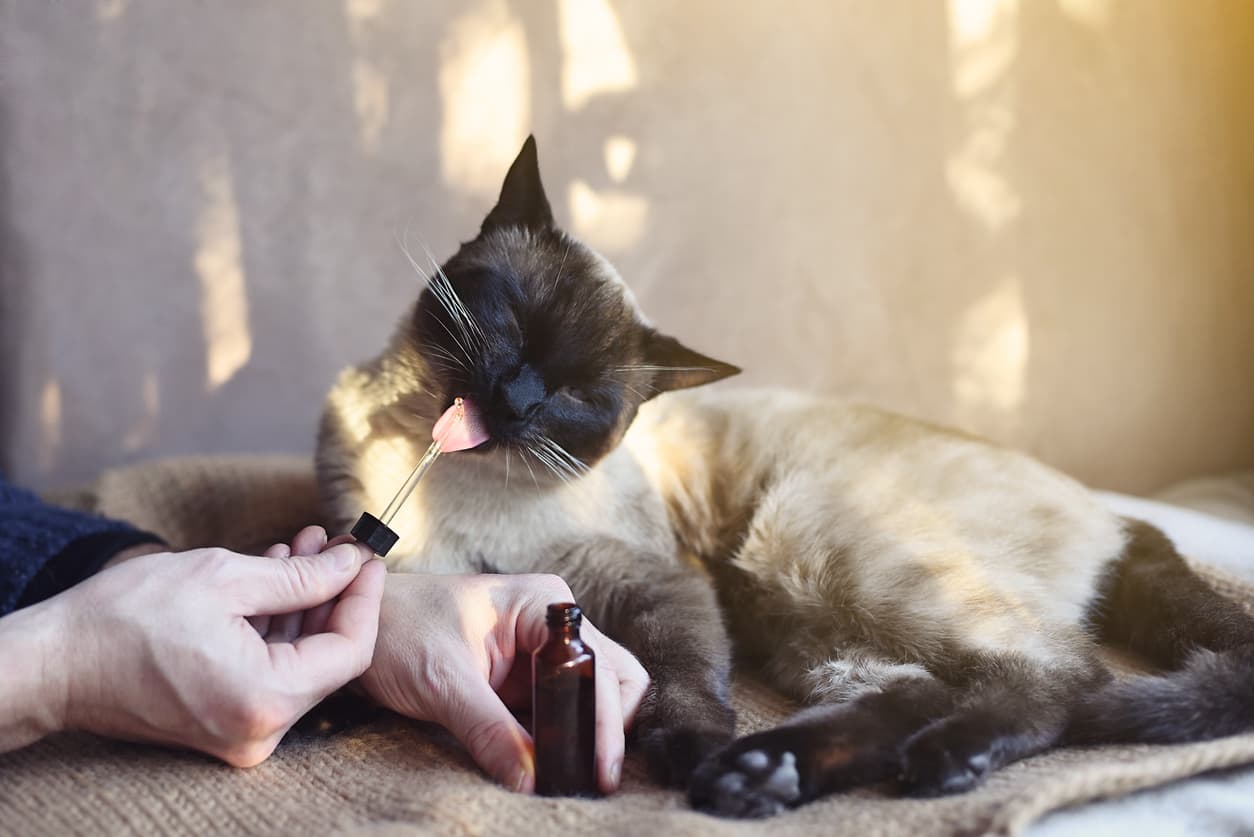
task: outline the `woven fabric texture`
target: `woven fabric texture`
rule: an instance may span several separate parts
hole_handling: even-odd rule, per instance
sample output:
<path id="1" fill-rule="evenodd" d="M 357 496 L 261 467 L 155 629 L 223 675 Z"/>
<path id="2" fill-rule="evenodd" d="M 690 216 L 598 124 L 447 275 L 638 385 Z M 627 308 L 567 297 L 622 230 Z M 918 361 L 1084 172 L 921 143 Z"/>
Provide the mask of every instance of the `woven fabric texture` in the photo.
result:
<path id="1" fill-rule="evenodd" d="M 369 721 L 331 731 L 307 730 L 291 734 L 270 760 L 251 770 L 235 770 L 199 755 L 108 741 L 81 734 L 64 734 L 0 757 L 0 832 L 7 834 L 337 834 L 352 835 L 576 833 L 627 834 L 849 834 L 864 837 L 1013 834 L 1051 810 L 1086 801 L 1129 793 L 1211 770 L 1254 763 L 1254 735 L 1172 747 L 1130 746 L 1058 750 L 1012 765 L 969 794 L 933 800 L 896 799 L 872 789 L 831 797 L 762 823 L 721 821 L 687 810 L 681 794 L 650 786 L 639 757 L 628 756 L 622 791 L 612 799 L 595 801 L 542 799 L 511 794 L 485 779 L 453 740 L 437 728 L 378 713 Z M 97 512 L 130 521 L 184 548 L 214 543 L 251 551 L 287 537 L 318 514 L 309 462 L 300 459 L 250 457 L 164 460 L 106 474 L 92 491 L 72 497 Z M 740 677 L 734 689 L 742 733 L 768 727 L 792 712 L 789 702 L 750 678 Z M 1208 579 L 1224 594 L 1254 604 L 1254 590 L 1230 578 L 1207 572 Z"/>

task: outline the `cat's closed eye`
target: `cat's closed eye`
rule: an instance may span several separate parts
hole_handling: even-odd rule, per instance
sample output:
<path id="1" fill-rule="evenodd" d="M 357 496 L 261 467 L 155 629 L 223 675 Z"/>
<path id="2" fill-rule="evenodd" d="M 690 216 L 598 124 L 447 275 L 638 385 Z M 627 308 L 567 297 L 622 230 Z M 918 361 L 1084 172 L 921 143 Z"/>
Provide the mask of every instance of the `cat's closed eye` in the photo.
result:
<path id="1" fill-rule="evenodd" d="M 581 404 L 590 404 L 591 400 L 589 395 L 586 391 L 570 385 L 563 385 L 557 389 L 557 394 L 562 397 Z"/>

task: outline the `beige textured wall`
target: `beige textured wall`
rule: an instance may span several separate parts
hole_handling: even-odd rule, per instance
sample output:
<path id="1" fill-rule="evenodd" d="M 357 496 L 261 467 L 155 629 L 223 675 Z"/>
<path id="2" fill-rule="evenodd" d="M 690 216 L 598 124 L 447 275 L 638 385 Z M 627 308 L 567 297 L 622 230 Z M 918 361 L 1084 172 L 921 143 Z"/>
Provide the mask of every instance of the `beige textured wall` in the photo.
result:
<path id="1" fill-rule="evenodd" d="M 39 487 L 74 483 L 118 462 L 186 451 L 309 451 L 320 400 L 340 365 L 373 353 L 418 286 L 395 242 L 403 235 L 442 256 L 476 229 L 521 138 L 534 129 L 557 216 L 612 258 L 658 321 L 699 348 L 747 367 L 746 379 L 855 395 L 1007 440 L 1099 486 L 1141 491 L 1180 477 L 1254 462 L 1254 3 L 1238 0 L 826 0 L 791 3 L 605 0 L 410 2 L 399 0 L 172 2 L 165 0 L 0 0 L 0 242 L 4 268 L 1 415 L 9 472 Z"/>

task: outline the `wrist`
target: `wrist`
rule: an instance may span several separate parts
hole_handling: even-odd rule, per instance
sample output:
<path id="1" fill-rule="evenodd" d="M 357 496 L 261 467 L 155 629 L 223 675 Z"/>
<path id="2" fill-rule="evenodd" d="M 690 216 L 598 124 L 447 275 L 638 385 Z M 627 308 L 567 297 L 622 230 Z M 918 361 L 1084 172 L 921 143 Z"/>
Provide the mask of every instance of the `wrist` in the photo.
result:
<path id="1" fill-rule="evenodd" d="M 66 728 L 69 685 L 69 665 L 65 638 L 66 628 L 61 597 L 55 598 L 14 612 L 0 619 L 0 658 L 6 660 L 6 677 L 0 687 L 0 751 L 14 749 Z"/>
<path id="2" fill-rule="evenodd" d="M 124 549 L 114 555 L 103 564 L 102 570 L 108 569 L 131 559 L 142 556 L 166 551 L 166 547 L 162 543 L 147 542 Z"/>

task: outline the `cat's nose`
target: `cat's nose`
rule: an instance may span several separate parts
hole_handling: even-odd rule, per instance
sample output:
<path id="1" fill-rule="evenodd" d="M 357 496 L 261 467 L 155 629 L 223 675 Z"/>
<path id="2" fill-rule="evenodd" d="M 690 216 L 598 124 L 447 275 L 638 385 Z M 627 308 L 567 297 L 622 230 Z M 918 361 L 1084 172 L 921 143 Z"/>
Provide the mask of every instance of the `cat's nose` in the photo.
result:
<path id="1" fill-rule="evenodd" d="M 531 365 L 523 365 L 513 379 L 501 385 L 499 389 L 500 400 L 513 419 L 518 420 L 529 418 L 543 401 L 545 396 L 544 382 L 537 371 Z"/>

